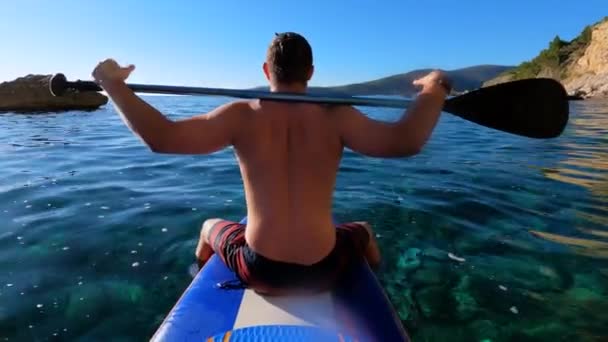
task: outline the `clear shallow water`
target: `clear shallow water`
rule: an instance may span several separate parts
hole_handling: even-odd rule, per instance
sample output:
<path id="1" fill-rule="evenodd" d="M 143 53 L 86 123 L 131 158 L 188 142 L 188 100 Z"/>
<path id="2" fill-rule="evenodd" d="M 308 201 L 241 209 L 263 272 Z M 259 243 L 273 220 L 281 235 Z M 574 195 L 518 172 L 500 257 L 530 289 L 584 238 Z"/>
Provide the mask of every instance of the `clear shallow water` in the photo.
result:
<path id="1" fill-rule="evenodd" d="M 376 227 L 385 261 L 379 275 L 414 341 L 538 341 L 572 339 L 582 341 L 599 341 L 608 338 L 608 102 L 571 102 L 572 119 L 563 137 L 552 140 L 531 140 L 493 131 L 445 115 L 423 153 L 413 158 L 396 160 L 371 159 L 347 152 L 342 163 L 335 196 L 335 213 L 339 220 L 368 220 Z M 150 337 L 190 280 L 187 270 L 192 261 L 200 224 L 207 217 L 241 218 L 245 207 L 238 169 L 230 149 L 210 156 L 171 156 L 151 154 L 127 129 L 109 106 L 100 111 L 26 116 L 6 114 L 0 116 L 0 248 L 0 340 L 144 340 Z M 152 97 L 147 99 L 175 119 L 203 112 L 227 100 L 185 97 Z M 366 109 L 371 116 L 392 120 L 400 114 L 398 110 Z"/>

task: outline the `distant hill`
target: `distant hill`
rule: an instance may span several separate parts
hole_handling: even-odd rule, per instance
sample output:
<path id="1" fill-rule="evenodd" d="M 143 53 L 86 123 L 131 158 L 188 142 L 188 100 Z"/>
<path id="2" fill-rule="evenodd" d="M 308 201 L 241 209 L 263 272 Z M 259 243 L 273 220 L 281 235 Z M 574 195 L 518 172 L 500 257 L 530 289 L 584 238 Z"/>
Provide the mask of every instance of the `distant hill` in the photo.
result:
<path id="1" fill-rule="evenodd" d="M 355 95 L 400 95 L 409 96 L 414 95 L 418 89 L 411 84 L 414 80 L 432 71 L 432 69 L 420 69 L 401 74 L 395 75 L 371 81 L 361 83 L 332 87 L 322 88 L 331 91 L 340 92 Z M 508 66 L 486 65 L 481 65 L 448 71 L 446 72 L 453 81 L 453 85 L 454 91 L 459 92 L 476 89 L 480 87 L 486 81 L 512 68 Z"/>
<path id="2" fill-rule="evenodd" d="M 522 63 L 517 67 L 507 71 L 495 78 L 484 83 L 485 86 L 521 79 L 544 77 L 552 78 L 561 81 L 571 95 L 578 97 L 608 96 L 608 16 L 597 23 L 585 27 L 577 37 L 570 41 L 564 41 L 558 35 L 550 42 L 548 47 L 540 52 L 537 56 L 530 60 Z"/>
<path id="3" fill-rule="evenodd" d="M 433 70 L 431 69 L 419 69 L 405 73 L 360 83 L 329 87 L 310 87 L 310 93 L 331 93 L 355 95 L 392 95 L 413 96 L 418 90 L 411 84 L 414 80 Z M 512 68 L 511 66 L 488 65 L 480 65 L 448 71 L 447 72 L 453 81 L 455 93 L 479 88 L 485 82 Z M 257 89 L 264 89 L 264 87 Z"/>

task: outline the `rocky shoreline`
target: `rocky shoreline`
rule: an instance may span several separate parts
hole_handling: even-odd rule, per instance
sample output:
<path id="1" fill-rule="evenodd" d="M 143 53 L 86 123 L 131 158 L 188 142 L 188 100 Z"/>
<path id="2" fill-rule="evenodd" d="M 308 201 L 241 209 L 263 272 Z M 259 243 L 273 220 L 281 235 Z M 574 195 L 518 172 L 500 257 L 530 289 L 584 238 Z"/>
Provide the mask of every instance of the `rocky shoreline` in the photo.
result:
<path id="1" fill-rule="evenodd" d="M 108 102 L 108 98 L 100 93 L 94 92 L 85 92 L 69 91 L 60 97 L 54 97 L 49 90 L 49 81 L 53 75 L 26 75 L 28 76 L 18 78 L 12 81 L 0 83 L 0 112 L 38 113 L 76 110 L 93 111 L 104 105 Z"/>

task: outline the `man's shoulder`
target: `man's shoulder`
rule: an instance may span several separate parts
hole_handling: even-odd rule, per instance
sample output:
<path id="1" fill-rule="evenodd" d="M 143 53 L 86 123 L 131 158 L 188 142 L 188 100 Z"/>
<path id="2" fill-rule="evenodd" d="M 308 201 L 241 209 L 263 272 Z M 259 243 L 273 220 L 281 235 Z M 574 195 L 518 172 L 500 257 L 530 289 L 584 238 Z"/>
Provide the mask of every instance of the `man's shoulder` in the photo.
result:
<path id="1" fill-rule="evenodd" d="M 350 105 L 330 105 L 328 108 L 328 112 L 333 115 L 332 116 L 332 117 L 339 120 L 340 119 L 346 119 L 350 117 L 359 113 L 360 113 L 356 108 Z"/>
<path id="2" fill-rule="evenodd" d="M 220 115 L 227 118 L 231 118 L 240 119 L 245 116 L 246 116 L 254 110 L 251 103 L 253 101 L 243 100 L 236 101 L 232 101 L 224 104 L 216 108 L 214 111 L 216 115 Z"/>
<path id="3" fill-rule="evenodd" d="M 239 112 L 253 110 L 255 103 L 256 100 L 235 100 L 237 101 L 232 101 L 224 105 L 223 107 L 227 110 Z"/>

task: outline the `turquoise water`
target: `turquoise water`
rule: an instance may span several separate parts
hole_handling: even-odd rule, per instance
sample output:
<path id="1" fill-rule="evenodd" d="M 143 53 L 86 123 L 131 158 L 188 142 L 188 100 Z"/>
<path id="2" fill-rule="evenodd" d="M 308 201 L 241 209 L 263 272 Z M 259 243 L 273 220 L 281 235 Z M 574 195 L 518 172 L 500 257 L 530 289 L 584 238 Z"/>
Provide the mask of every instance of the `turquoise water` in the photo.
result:
<path id="1" fill-rule="evenodd" d="M 600 341 L 608 338 L 608 102 L 571 102 L 572 118 L 564 136 L 551 140 L 531 140 L 493 131 L 445 115 L 423 153 L 410 159 L 388 160 L 367 158 L 348 152 L 342 162 L 335 197 L 335 213 L 339 220 L 368 220 L 375 226 L 385 261 L 379 275 L 414 341 L 540 341 L 555 340 Z M 0 115 L 0 223 L 0 340 L 147 340 L 190 281 L 187 268 L 194 262 L 193 252 L 201 222 L 208 217 L 241 218 L 245 207 L 238 169 L 230 149 L 210 156 L 172 156 L 152 154 L 128 131 L 109 105 L 100 111 L 34 115 Z M 151 102 L 176 119 L 209 110 L 227 99 L 183 97 L 148 97 Z M 372 116 L 393 121 L 400 114 L 398 110 L 374 109 L 366 111 Z"/>

